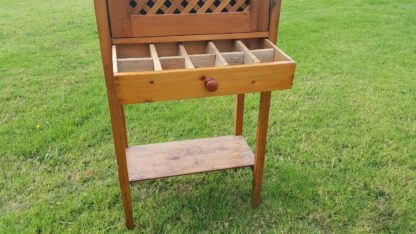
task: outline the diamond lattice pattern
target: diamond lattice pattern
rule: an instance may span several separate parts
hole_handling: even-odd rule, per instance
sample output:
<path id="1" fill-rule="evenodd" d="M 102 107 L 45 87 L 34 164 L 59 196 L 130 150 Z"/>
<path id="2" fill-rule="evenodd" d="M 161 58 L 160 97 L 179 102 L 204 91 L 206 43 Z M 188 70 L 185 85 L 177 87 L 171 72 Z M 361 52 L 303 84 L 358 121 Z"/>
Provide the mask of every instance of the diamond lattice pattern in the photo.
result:
<path id="1" fill-rule="evenodd" d="M 133 14 L 143 15 L 162 14 L 191 14 L 214 13 L 241 12 L 249 11 L 250 5 L 250 0 L 132 0 L 129 2 L 130 8 L 130 12 Z"/>

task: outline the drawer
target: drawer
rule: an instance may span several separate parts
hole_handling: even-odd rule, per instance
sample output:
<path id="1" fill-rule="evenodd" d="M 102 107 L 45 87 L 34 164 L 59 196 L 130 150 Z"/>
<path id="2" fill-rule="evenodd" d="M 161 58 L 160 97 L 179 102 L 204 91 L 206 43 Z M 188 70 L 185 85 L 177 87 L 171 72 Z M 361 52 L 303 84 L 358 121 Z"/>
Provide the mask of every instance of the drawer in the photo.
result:
<path id="1" fill-rule="evenodd" d="M 267 39 L 247 39 L 245 40 L 233 40 L 201 41 L 177 43 L 135 44 L 123 44 L 113 45 L 113 67 L 117 99 L 122 104 L 126 104 L 208 97 L 288 89 L 292 88 L 296 63 L 286 54 Z"/>

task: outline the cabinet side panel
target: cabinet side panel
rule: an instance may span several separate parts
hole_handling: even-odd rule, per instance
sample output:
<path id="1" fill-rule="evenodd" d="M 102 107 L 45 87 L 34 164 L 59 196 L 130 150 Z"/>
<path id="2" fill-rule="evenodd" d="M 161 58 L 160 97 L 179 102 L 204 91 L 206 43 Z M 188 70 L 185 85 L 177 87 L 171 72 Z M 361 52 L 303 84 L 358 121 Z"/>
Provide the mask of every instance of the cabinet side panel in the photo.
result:
<path id="1" fill-rule="evenodd" d="M 123 37 L 132 37 L 132 29 L 130 16 L 129 12 L 129 8 L 126 6 L 129 6 L 129 0 L 107 0 L 109 19 L 110 17 L 110 22 L 112 37 L 118 38 Z"/>

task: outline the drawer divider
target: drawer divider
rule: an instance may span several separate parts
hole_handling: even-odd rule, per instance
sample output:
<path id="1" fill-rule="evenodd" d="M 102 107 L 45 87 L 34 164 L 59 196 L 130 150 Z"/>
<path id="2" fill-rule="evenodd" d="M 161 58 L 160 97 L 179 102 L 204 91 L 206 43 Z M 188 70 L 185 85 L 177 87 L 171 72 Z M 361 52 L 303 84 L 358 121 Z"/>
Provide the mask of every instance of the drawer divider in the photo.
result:
<path id="1" fill-rule="evenodd" d="M 272 48 L 267 48 L 265 49 L 261 49 L 251 50 L 252 53 L 262 62 L 271 62 L 275 61 L 275 50 Z"/>
<path id="2" fill-rule="evenodd" d="M 251 64 L 260 63 L 261 61 L 249 50 L 241 40 L 236 40 L 235 43 L 235 48 L 239 51 L 244 52 L 245 56 L 244 63 L 247 64 Z"/>
<path id="3" fill-rule="evenodd" d="M 215 66 L 228 66 L 228 64 L 226 60 L 219 51 L 215 45 L 211 40 L 209 43 L 208 41 L 207 52 L 207 53 L 211 54 L 215 54 Z"/>
<path id="4" fill-rule="evenodd" d="M 113 68 L 113 72 L 116 73 L 118 72 L 118 65 L 117 52 L 116 45 L 112 45 L 112 58 Z"/>
<path id="5" fill-rule="evenodd" d="M 273 43 L 267 39 L 264 39 L 264 47 L 269 48 L 270 48 L 274 49 L 275 53 L 274 54 L 274 59 L 276 60 L 293 61 L 293 59 L 280 49 Z"/>
<path id="6" fill-rule="evenodd" d="M 158 55 L 157 52 L 156 48 L 154 44 L 149 44 L 150 53 L 153 61 L 154 69 L 155 71 L 159 71 L 163 69 L 162 68 L 160 60 Z"/>
<path id="7" fill-rule="evenodd" d="M 185 59 L 185 68 L 195 68 L 195 67 L 190 58 L 188 53 L 187 53 L 186 49 L 182 43 L 180 44 L 179 45 L 179 55 L 184 57 Z"/>
<path id="8" fill-rule="evenodd" d="M 193 64 L 196 68 L 201 67 L 210 67 L 214 66 L 215 62 L 215 55 L 213 54 L 194 54 L 189 56 Z"/>
<path id="9" fill-rule="evenodd" d="M 185 60 L 183 56 L 168 56 L 164 57 L 161 57 L 160 60 L 161 65 L 163 70 L 178 69 L 184 68 L 185 66 Z"/>
<path id="10" fill-rule="evenodd" d="M 119 58 L 117 64 L 118 62 L 118 67 L 119 71 L 128 72 L 133 72 L 150 71 L 154 71 L 154 68 L 152 58 Z"/>
<path id="11" fill-rule="evenodd" d="M 222 52 L 221 54 L 226 60 L 229 65 L 235 65 L 244 64 L 244 60 L 245 54 L 243 52 L 239 52 L 239 51 L 237 52 Z"/>

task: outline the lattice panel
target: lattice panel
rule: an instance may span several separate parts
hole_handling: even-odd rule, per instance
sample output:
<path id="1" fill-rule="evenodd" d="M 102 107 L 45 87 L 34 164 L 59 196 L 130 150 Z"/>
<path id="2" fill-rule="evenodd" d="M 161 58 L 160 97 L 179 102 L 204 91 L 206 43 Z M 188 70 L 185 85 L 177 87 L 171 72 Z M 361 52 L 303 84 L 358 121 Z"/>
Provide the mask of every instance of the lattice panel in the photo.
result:
<path id="1" fill-rule="evenodd" d="M 215 13 L 242 12 L 249 11 L 250 5 L 250 0 L 132 0 L 129 2 L 130 8 L 130 13 L 133 14 L 143 15 L 164 14 L 192 14 Z"/>

